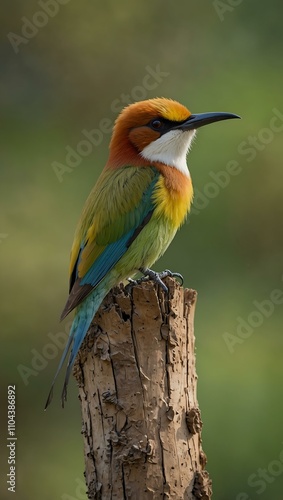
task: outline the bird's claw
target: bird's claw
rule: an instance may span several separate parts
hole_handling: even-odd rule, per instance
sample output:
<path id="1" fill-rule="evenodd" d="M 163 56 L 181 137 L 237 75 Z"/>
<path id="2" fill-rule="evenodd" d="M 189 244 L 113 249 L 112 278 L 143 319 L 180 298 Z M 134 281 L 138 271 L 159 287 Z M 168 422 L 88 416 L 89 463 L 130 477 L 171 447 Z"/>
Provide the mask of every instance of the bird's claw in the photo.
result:
<path id="1" fill-rule="evenodd" d="M 180 273 L 176 273 L 171 271 L 167 269 L 160 273 L 158 273 L 161 279 L 163 279 L 169 276 L 169 277 L 178 278 L 180 281 L 181 286 L 182 286 L 184 282 L 184 278 L 183 277 Z"/>
<path id="2" fill-rule="evenodd" d="M 183 276 L 179 273 L 174 273 L 167 269 L 159 273 L 147 268 L 141 268 L 139 269 L 143 276 L 136 280 L 131 278 L 127 278 L 128 282 L 125 288 L 130 293 L 133 287 L 147 281 L 152 280 L 157 284 L 163 289 L 165 293 L 168 293 L 168 287 L 164 284 L 162 280 L 167 277 L 179 278 L 181 286 L 183 285 Z"/>
<path id="3" fill-rule="evenodd" d="M 139 280 L 135 280 L 131 278 L 127 278 L 128 283 L 129 282 L 125 287 L 126 292 L 130 294 L 132 290 L 133 287 L 139 284 Z"/>
<path id="4" fill-rule="evenodd" d="M 178 273 L 174 273 L 167 269 L 164 271 L 159 273 L 147 268 L 140 268 L 140 270 L 144 276 L 138 280 L 138 282 L 142 282 L 146 281 L 151 280 L 158 284 L 165 292 L 166 293 L 168 293 L 168 289 L 166 285 L 164 284 L 162 280 L 168 276 L 173 277 L 179 278 L 181 282 L 181 286 L 183 283 L 183 279 L 182 275 Z"/>

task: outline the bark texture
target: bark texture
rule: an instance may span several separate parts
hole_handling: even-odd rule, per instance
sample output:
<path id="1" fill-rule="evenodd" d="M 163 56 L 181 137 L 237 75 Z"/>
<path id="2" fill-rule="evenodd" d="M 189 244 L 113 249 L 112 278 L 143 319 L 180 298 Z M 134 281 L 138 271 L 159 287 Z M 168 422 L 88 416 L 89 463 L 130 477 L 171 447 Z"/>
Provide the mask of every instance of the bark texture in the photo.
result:
<path id="1" fill-rule="evenodd" d="M 77 358 L 74 372 L 79 385 L 79 394 L 82 410 L 85 463 L 85 473 L 89 500 L 152 500 L 159 499 L 190 500 L 211 498 L 211 482 L 205 469 L 206 459 L 201 443 L 201 432 L 202 424 L 196 394 L 197 377 L 195 367 L 194 338 L 193 326 L 196 295 L 194 290 L 184 289 L 173 279 L 167 277 L 165 281 L 169 289 L 168 295 L 150 281 L 134 287 L 129 295 L 122 285 L 109 293 L 95 317 L 93 324 Z"/>

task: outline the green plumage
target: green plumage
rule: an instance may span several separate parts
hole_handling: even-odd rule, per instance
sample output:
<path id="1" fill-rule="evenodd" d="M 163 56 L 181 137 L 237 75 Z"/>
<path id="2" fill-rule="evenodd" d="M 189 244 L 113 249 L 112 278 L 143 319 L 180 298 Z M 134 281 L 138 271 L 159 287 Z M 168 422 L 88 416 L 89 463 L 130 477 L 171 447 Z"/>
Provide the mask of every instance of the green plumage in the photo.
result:
<path id="1" fill-rule="evenodd" d="M 113 285 L 136 273 L 140 267 L 150 267 L 166 249 L 174 236 L 176 229 L 164 214 L 156 213 L 155 193 L 159 186 L 161 175 L 154 167 L 129 167 L 113 170 L 104 170 L 88 198 L 76 231 L 71 257 L 70 276 L 70 286 L 71 292 L 63 313 L 63 317 L 80 304 L 91 291 L 110 271 L 113 276 Z"/>

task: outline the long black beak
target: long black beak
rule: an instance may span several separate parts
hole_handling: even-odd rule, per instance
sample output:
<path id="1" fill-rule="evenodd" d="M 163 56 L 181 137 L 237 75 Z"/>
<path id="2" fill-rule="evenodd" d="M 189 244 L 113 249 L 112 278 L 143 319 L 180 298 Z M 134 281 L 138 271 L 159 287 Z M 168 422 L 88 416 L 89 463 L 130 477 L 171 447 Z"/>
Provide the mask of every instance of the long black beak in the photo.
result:
<path id="1" fill-rule="evenodd" d="M 185 131 L 188 130 L 192 130 L 197 129 L 208 124 L 213 123 L 219 121 L 231 119 L 236 119 L 234 118 L 240 119 L 241 117 L 235 114 L 222 112 L 213 112 L 209 113 L 192 114 L 186 121 L 175 126 L 173 129 L 177 129 Z"/>

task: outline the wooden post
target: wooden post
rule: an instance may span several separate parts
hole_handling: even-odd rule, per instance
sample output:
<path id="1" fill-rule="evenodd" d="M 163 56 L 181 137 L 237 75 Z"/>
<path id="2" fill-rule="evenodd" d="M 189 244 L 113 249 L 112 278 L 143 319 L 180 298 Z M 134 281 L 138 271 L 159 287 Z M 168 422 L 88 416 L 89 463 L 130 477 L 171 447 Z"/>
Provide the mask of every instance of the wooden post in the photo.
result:
<path id="1" fill-rule="evenodd" d="M 77 358 L 74 373 L 79 384 L 79 394 L 82 410 L 85 463 L 85 473 L 89 500 L 103 500 L 183 499 L 190 500 L 201 499 L 208 500 L 212 497 L 211 482 L 205 468 L 206 458 L 201 445 L 201 421 L 196 392 L 197 375 L 195 369 L 194 336 L 193 326 L 196 295 L 194 290 L 184 289 L 173 278 L 167 278 L 165 282 L 170 290 L 168 295 L 150 281 L 134 287 L 128 295 L 123 286 L 117 287 L 108 294 L 96 316 Z"/>

